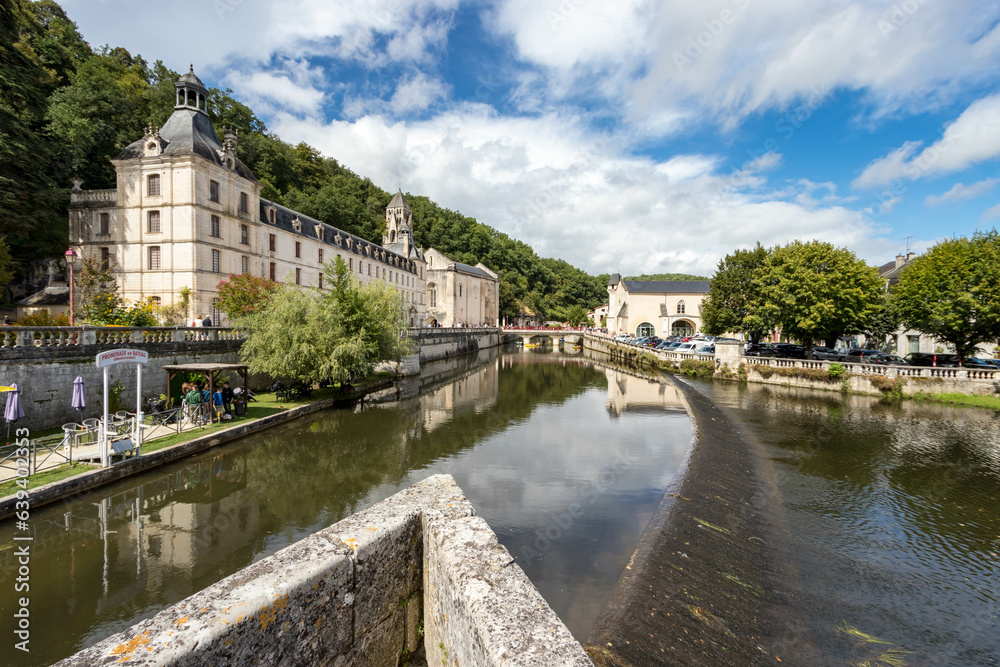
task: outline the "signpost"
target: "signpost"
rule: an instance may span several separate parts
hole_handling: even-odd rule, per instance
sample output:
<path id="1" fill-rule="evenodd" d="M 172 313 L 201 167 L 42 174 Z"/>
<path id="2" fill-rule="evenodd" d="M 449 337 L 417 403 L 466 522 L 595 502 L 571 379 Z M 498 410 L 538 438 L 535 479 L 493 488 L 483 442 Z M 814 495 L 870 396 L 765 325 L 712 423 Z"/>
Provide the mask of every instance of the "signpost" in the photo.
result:
<path id="1" fill-rule="evenodd" d="M 131 349 L 117 349 L 100 353 L 96 357 L 96 367 L 103 369 L 103 419 L 100 431 L 99 446 L 102 467 L 108 467 L 110 463 L 109 448 L 109 436 L 113 435 L 109 429 L 108 394 L 109 368 L 115 365 L 126 363 L 136 363 L 136 388 L 137 394 L 135 420 L 133 432 L 133 441 L 136 447 L 140 448 L 141 436 L 142 408 L 141 400 L 142 392 L 141 376 L 142 366 L 148 363 L 148 355 L 146 351 Z"/>

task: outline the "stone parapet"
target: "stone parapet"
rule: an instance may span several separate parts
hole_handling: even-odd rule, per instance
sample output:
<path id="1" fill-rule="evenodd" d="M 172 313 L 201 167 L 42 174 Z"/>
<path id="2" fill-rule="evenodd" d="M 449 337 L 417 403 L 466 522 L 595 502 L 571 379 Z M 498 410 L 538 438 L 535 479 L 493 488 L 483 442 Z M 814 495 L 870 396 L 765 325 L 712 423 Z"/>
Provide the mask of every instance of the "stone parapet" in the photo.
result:
<path id="1" fill-rule="evenodd" d="M 63 667 L 79 667 L 125 661 L 132 665 L 287 664 L 394 666 L 419 647 L 421 627 L 429 665 L 592 665 L 586 654 L 475 511 L 449 475 L 436 475 L 258 562 L 146 620 L 57 664 Z"/>

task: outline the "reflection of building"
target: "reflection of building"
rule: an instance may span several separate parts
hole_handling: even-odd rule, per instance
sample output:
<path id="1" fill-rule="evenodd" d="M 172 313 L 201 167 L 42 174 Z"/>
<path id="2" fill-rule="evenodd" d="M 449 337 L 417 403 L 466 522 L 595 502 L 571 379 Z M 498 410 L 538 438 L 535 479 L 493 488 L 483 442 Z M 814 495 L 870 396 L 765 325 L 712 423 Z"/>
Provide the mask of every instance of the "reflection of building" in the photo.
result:
<path id="1" fill-rule="evenodd" d="M 641 412 L 645 411 L 660 412 L 667 410 L 685 410 L 685 405 L 678 389 L 670 384 L 635 376 L 619 370 L 605 369 L 608 386 L 607 406 L 609 411 L 617 416 L 627 412 Z"/>
<path id="2" fill-rule="evenodd" d="M 613 274 L 607 286 L 609 297 L 607 324 L 608 332 L 629 333 L 636 336 L 657 335 L 661 336 L 680 335 L 690 335 L 699 331 L 701 326 L 701 304 L 709 290 L 709 281 L 635 281 L 623 280 L 619 274 Z"/>
<path id="3" fill-rule="evenodd" d="M 438 251 L 432 248 L 426 251 L 427 271 L 426 287 L 427 293 L 426 317 L 428 323 L 436 323 L 445 326 L 495 326 L 499 319 L 499 303 L 498 276 L 481 263 L 474 266 L 454 262 Z"/>
<path id="4" fill-rule="evenodd" d="M 179 302 L 182 288 L 191 289 L 188 319 L 209 314 L 215 324 L 225 324 L 218 310 L 218 283 L 229 274 L 245 274 L 323 289 L 323 264 L 340 256 L 360 283 L 382 279 L 402 292 L 411 325 L 417 326 L 423 321 L 425 269 L 421 254 L 412 245 L 410 220 L 396 220 L 394 209 L 387 210 L 387 222 L 398 223 L 389 229 L 389 248 L 377 245 L 261 197 L 262 185 L 237 156 L 237 133 L 227 130 L 221 142 L 208 116 L 208 90 L 192 71 L 175 82 L 176 108 L 162 128 L 148 127 L 144 137 L 129 145 L 113 160 L 117 176 L 116 189 L 83 191 L 77 185 L 72 192 L 69 213 L 70 243 L 83 259 L 95 258 L 112 268 L 124 297 L 132 301 L 149 300 L 167 307 Z"/>
<path id="5" fill-rule="evenodd" d="M 470 374 L 454 381 L 441 388 L 421 395 L 419 401 L 425 432 L 430 432 L 442 425 L 451 422 L 457 415 L 472 411 L 479 413 L 487 410 L 496 404 L 498 388 L 499 362 L 493 362 Z"/>

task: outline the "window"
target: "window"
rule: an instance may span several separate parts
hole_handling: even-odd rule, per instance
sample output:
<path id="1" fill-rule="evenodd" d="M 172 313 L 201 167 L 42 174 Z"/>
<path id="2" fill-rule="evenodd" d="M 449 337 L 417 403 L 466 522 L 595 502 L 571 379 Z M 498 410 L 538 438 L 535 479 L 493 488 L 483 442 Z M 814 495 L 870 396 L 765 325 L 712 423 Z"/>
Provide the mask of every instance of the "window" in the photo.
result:
<path id="1" fill-rule="evenodd" d="M 154 307 L 159 308 L 161 305 L 161 298 L 158 296 L 151 296 L 150 298 L 149 296 L 149 301 Z"/>
<path id="2" fill-rule="evenodd" d="M 275 223 L 276 215 L 276 209 L 272 208 L 268 210 L 269 222 L 273 224 Z"/>
<path id="3" fill-rule="evenodd" d="M 655 334 L 655 329 L 652 324 L 648 323 L 643 323 L 637 328 L 636 337 L 642 337 L 651 336 Z"/>
<path id="4" fill-rule="evenodd" d="M 301 258 L 301 242 L 297 241 L 295 243 L 295 257 L 297 258 Z"/>
<path id="5" fill-rule="evenodd" d="M 296 285 L 300 285 L 301 283 L 301 268 L 296 268 L 295 271 L 295 281 Z"/>
<path id="6" fill-rule="evenodd" d="M 241 213 L 249 213 L 249 198 L 247 194 L 241 192 L 239 200 L 239 209 Z"/>
<path id="7" fill-rule="evenodd" d="M 160 233 L 161 229 L 160 220 L 160 211 L 148 211 L 148 233 Z"/>
<path id="8" fill-rule="evenodd" d="M 110 269 L 110 250 L 106 247 L 101 247 L 100 250 L 100 259 L 102 268 L 106 269 Z"/>
<path id="9" fill-rule="evenodd" d="M 429 302 L 430 307 L 436 307 L 436 287 L 432 286 L 428 286 Z"/>
<path id="10" fill-rule="evenodd" d="M 147 192 L 149 196 L 160 196 L 161 192 L 160 183 L 160 176 L 157 174 L 152 174 L 147 177 Z"/>
<path id="11" fill-rule="evenodd" d="M 220 228 L 220 220 L 219 216 L 211 215 L 211 226 L 210 235 L 213 237 L 221 237 Z"/>
<path id="12" fill-rule="evenodd" d="M 220 326 L 221 322 L 221 318 L 220 314 L 219 305 L 220 300 L 217 298 L 213 298 L 212 303 L 212 310 L 211 315 L 212 321 L 215 326 Z"/>
<path id="13" fill-rule="evenodd" d="M 270 261 L 269 268 L 269 277 L 271 281 L 276 281 L 276 263 Z"/>
<path id="14" fill-rule="evenodd" d="M 248 256 L 241 256 L 241 274 L 248 274 Z"/>
<path id="15" fill-rule="evenodd" d="M 269 249 L 272 253 L 276 251 L 276 234 L 269 234 Z"/>
<path id="16" fill-rule="evenodd" d="M 349 269 L 353 271 L 353 258 L 349 258 Z"/>
<path id="17" fill-rule="evenodd" d="M 679 301 L 677 305 L 677 314 L 685 314 L 686 310 L 685 302 L 683 301 Z"/>
<path id="18" fill-rule="evenodd" d="M 463 293 L 463 287 L 460 283 L 459 288 L 459 296 L 461 297 Z"/>
<path id="19" fill-rule="evenodd" d="M 324 251 L 321 247 L 318 251 L 318 262 L 322 264 L 324 260 Z"/>
<path id="20" fill-rule="evenodd" d="M 319 276 L 319 280 L 318 285 L 319 289 L 323 289 L 324 287 L 324 277 L 322 273 Z"/>
<path id="21" fill-rule="evenodd" d="M 920 336 L 918 335 L 907 335 L 907 351 L 910 353 L 914 353 L 919 352 Z"/>
<path id="22" fill-rule="evenodd" d="M 100 213 L 100 224 L 99 231 L 100 235 L 110 235 L 110 217 L 108 213 Z"/>
<path id="23" fill-rule="evenodd" d="M 217 273 L 221 272 L 221 256 L 220 251 L 216 250 L 212 250 L 212 269 L 211 269 L 213 273 Z"/>
<path id="24" fill-rule="evenodd" d="M 388 276 L 388 281 L 391 282 L 392 282 L 393 278 L 393 273 L 390 269 Z"/>
<path id="25" fill-rule="evenodd" d="M 367 270 L 368 276 L 371 276 L 372 274 L 371 263 L 368 264 Z"/>
<path id="26" fill-rule="evenodd" d="M 244 245 L 249 245 L 248 234 L 248 226 L 244 224 L 245 225 L 241 225 L 241 239 L 240 243 Z"/>
<path id="27" fill-rule="evenodd" d="M 152 246 L 148 248 L 148 270 L 161 270 L 160 257 L 160 246 Z"/>
<path id="28" fill-rule="evenodd" d="M 219 183 L 213 180 L 210 180 L 209 189 L 209 200 L 213 202 L 219 202 Z"/>

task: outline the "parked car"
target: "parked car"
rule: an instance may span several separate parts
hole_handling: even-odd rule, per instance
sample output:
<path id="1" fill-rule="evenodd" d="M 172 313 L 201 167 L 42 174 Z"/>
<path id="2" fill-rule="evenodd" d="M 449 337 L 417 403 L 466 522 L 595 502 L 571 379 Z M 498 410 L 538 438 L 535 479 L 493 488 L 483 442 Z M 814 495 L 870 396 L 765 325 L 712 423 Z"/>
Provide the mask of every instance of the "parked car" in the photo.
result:
<path id="1" fill-rule="evenodd" d="M 713 342 L 709 344 L 700 346 L 695 351 L 699 353 L 710 354 L 714 354 L 715 350 L 715 346 Z"/>
<path id="2" fill-rule="evenodd" d="M 930 367 L 950 367 L 954 368 L 959 366 L 959 359 L 957 355 L 951 354 L 923 353 L 916 352 L 908 354 L 904 357 L 910 366 Z"/>
<path id="3" fill-rule="evenodd" d="M 747 347 L 744 352 L 744 356 L 769 357 L 774 357 L 778 355 L 770 344 L 762 343 L 760 344 L 752 344 Z"/>
<path id="4" fill-rule="evenodd" d="M 849 350 L 845 356 L 845 361 L 851 363 L 861 363 L 868 362 L 870 357 L 874 355 L 883 355 L 884 353 L 878 350 L 853 348 L 853 349 Z"/>
<path id="5" fill-rule="evenodd" d="M 777 343 L 772 345 L 778 357 L 785 358 L 805 359 L 807 358 L 806 354 L 807 350 L 805 346 L 787 343 Z"/>
<path id="6" fill-rule="evenodd" d="M 968 357 L 962 361 L 962 366 L 966 368 L 985 370 L 997 370 L 996 366 L 987 360 L 981 359 L 974 357 Z"/>
<path id="7" fill-rule="evenodd" d="M 865 360 L 868 363 L 887 365 L 909 365 L 905 359 L 897 355 L 882 353 L 869 355 Z"/>
<path id="8" fill-rule="evenodd" d="M 694 353 L 699 346 L 701 346 L 701 342 L 689 341 L 682 344 L 673 350 L 674 352 L 681 353 Z"/>
<path id="9" fill-rule="evenodd" d="M 1000 369 L 1000 359 L 988 359 L 985 361 L 989 362 L 995 366 L 999 369 Z"/>
<path id="10" fill-rule="evenodd" d="M 649 337 L 642 337 L 635 338 L 627 342 L 633 345 L 639 346 L 643 345 L 648 338 Z"/>
<path id="11" fill-rule="evenodd" d="M 814 346 L 812 349 L 812 359 L 819 360 L 844 361 L 846 355 L 845 351 L 821 346 Z"/>

